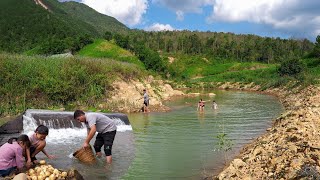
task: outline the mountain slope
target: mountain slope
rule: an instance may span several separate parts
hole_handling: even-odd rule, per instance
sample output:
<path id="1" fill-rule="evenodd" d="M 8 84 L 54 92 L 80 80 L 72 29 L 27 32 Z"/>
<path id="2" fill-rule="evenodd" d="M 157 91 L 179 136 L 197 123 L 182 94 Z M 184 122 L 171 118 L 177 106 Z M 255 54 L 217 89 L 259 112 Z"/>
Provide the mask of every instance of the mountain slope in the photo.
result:
<path id="1" fill-rule="evenodd" d="M 60 3 L 61 8 L 69 15 L 73 18 L 82 20 L 87 23 L 93 26 L 100 34 L 104 34 L 106 31 L 115 32 L 125 32 L 129 29 L 123 24 L 114 18 L 106 15 L 101 14 L 97 12 L 93 9 L 83 4 L 71 1 L 67 2 Z M 56 1 L 54 0 L 45 0 L 48 1 Z"/>
<path id="2" fill-rule="evenodd" d="M 73 44 L 72 40 L 85 35 L 88 35 L 95 38 L 103 36 L 104 30 L 109 30 L 119 28 L 126 29 L 124 25 L 109 16 L 105 16 L 97 12 L 83 4 L 77 3 L 73 3 L 72 7 L 65 6 L 66 3 L 61 3 L 55 0 L 43 0 L 42 2 L 49 7 L 49 11 L 45 9 L 41 6 L 36 4 L 34 0 L 1 0 L 0 5 L 1 9 L 0 14 L 0 51 L 17 52 L 23 52 L 35 48 L 41 49 L 41 46 L 45 43 L 53 44 L 56 46 L 60 46 L 61 51 L 69 45 L 65 44 Z M 95 26 L 91 23 L 86 22 L 95 16 L 100 17 L 99 23 Z M 81 9 L 83 13 L 82 17 L 69 11 L 74 7 L 76 9 Z M 86 15 L 86 11 L 90 11 L 89 15 Z M 101 28 L 103 23 L 105 24 L 103 29 Z"/>

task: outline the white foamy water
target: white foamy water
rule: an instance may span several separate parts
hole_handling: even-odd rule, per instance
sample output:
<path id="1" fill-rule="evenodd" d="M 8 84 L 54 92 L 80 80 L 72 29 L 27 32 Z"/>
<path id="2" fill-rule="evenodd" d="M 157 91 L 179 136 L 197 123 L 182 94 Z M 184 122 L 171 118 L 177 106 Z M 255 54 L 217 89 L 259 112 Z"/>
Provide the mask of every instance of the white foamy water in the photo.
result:
<path id="1" fill-rule="evenodd" d="M 83 124 L 83 128 L 64 128 L 56 129 L 50 128 L 50 124 L 51 120 L 50 120 L 46 122 L 48 123 L 44 123 L 44 121 L 40 121 L 41 124 L 46 125 L 49 127 L 49 135 L 47 136 L 46 141 L 49 143 L 60 144 L 71 143 L 75 141 L 75 139 L 84 139 L 87 135 L 87 130 Z M 28 134 L 29 132 L 34 131 L 37 127 L 38 126 L 37 122 L 28 111 L 23 116 L 23 126 L 24 130 L 23 132 L 24 134 Z M 115 121 L 117 128 L 117 132 L 119 132 L 132 131 L 132 127 L 131 125 L 127 125 L 119 118 L 111 118 Z"/>

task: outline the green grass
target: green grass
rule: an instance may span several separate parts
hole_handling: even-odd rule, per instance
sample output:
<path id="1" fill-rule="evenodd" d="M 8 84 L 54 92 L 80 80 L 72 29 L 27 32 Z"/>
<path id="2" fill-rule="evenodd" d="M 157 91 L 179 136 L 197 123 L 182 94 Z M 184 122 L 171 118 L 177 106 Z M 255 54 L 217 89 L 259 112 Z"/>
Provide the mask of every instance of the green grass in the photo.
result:
<path id="1" fill-rule="evenodd" d="M 108 59 L 93 59 L 77 57 L 73 58 L 50 58 L 39 56 L 30 57 L 21 55 L 0 54 L 0 92 L 1 96 L 0 103 L 0 116 L 11 115 L 15 115 L 20 113 L 29 108 L 47 108 L 52 109 L 62 107 L 74 108 L 79 106 L 84 107 L 96 107 L 98 104 L 107 100 L 109 93 L 112 89 L 111 83 L 117 79 L 129 80 L 129 79 L 145 77 L 146 71 L 135 64 L 125 63 Z"/>
<path id="2" fill-rule="evenodd" d="M 288 85 L 294 87 L 299 86 L 304 87 L 313 84 L 319 83 L 320 71 L 320 60 L 316 58 L 310 59 L 302 59 L 305 65 L 305 69 L 304 72 L 294 77 L 287 76 L 281 77 L 278 73 L 279 64 L 267 64 L 256 62 L 248 62 L 242 63 L 228 59 L 224 60 L 220 59 L 206 59 L 200 56 L 186 56 L 177 54 L 179 55 L 167 55 L 175 58 L 175 61 L 169 65 L 172 74 L 176 75 L 176 78 L 181 81 L 185 81 L 188 86 L 197 86 L 200 84 L 211 84 L 214 82 L 227 82 L 254 83 L 261 86 L 263 89 L 271 87 L 276 87 Z"/>
<path id="3" fill-rule="evenodd" d="M 113 43 L 105 40 L 101 39 L 97 40 L 93 43 L 84 47 L 84 48 L 79 51 L 78 55 L 80 56 L 98 58 L 112 58 L 112 59 L 135 64 L 141 67 L 142 68 L 144 67 L 143 63 L 135 56 L 130 52 L 122 48 L 121 48 Z"/>

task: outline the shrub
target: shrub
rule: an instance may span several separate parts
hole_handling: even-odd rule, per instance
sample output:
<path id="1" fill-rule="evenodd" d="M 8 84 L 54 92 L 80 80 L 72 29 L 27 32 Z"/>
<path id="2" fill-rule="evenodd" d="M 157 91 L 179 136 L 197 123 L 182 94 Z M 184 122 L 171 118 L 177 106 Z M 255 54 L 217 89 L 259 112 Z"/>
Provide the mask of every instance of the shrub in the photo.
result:
<path id="1" fill-rule="evenodd" d="M 305 70 L 304 65 L 299 59 L 293 58 L 291 59 L 289 59 L 282 62 L 278 70 L 278 72 L 280 76 L 295 76 L 299 74 Z"/>

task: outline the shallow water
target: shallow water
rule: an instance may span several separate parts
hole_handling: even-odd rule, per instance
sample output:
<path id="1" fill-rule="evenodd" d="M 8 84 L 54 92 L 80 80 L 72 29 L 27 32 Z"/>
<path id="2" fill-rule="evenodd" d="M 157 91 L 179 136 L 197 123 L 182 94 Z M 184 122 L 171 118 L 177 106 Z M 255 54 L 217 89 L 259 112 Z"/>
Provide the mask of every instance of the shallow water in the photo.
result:
<path id="1" fill-rule="evenodd" d="M 255 138 L 265 132 L 265 129 L 271 126 L 271 120 L 279 115 L 283 110 L 282 106 L 275 97 L 266 95 L 244 92 L 220 91 L 212 91 L 217 95 L 212 97 L 204 95 L 197 97 L 180 98 L 166 103 L 173 110 L 166 113 L 140 113 L 128 115 L 132 128 L 127 126 L 120 128 L 116 136 L 113 149 L 113 164 L 110 166 L 106 166 L 103 159 L 98 160 L 97 164 L 92 166 L 79 163 L 76 159 L 69 157 L 76 149 L 80 148 L 86 135 L 86 129 L 51 129 L 47 141 L 46 151 L 57 156 L 56 160 L 49 160 L 50 163 L 59 168 L 66 169 L 73 167 L 77 168 L 86 179 L 199 179 L 212 175 L 223 167 L 224 159 L 223 153 L 217 150 L 217 135 L 223 133 L 227 133 L 227 138 L 232 140 L 233 145 L 232 151 L 228 152 L 228 158 L 231 159 L 233 154 L 237 153 L 242 146 L 250 142 Z M 206 101 L 205 111 L 200 113 L 196 111 L 197 107 L 197 102 L 201 98 Z M 218 104 L 218 110 L 212 110 L 209 106 L 214 98 Z M 39 158 L 43 158 L 43 155 L 38 155 Z"/>

